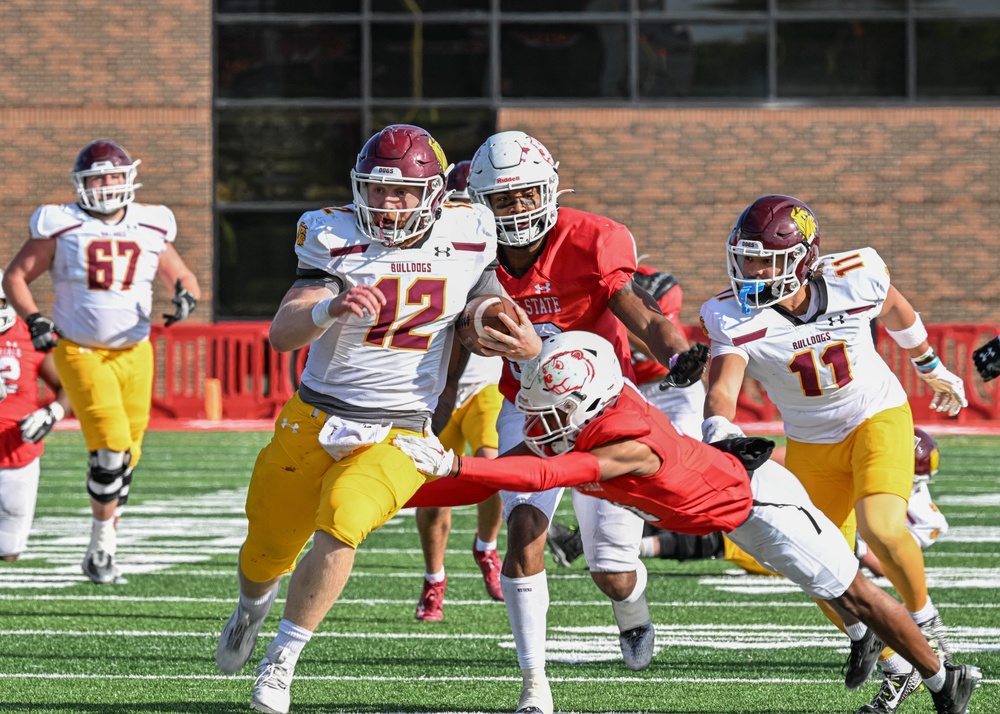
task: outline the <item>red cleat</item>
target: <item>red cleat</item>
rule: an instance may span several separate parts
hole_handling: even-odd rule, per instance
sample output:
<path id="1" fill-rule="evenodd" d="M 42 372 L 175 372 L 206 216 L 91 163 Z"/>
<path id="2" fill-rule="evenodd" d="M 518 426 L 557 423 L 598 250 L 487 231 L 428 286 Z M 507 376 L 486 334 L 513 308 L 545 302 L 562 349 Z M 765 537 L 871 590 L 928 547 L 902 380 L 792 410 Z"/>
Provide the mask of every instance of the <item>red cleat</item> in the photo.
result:
<path id="1" fill-rule="evenodd" d="M 423 589 L 416 610 L 415 616 L 417 620 L 428 621 L 441 621 L 443 618 L 443 600 L 447 582 L 447 577 L 442 582 L 432 582 L 425 579 L 423 585 Z"/>
<path id="2" fill-rule="evenodd" d="M 472 553 L 475 561 L 479 566 L 482 572 L 486 589 L 489 595 L 493 600 L 502 602 L 504 599 L 499 580 L 501 568 L 501 563 L 498 553 L 496 549 L 484 551 L 480 551 L 475 548 L 475 541 L 474 541 Z"/>

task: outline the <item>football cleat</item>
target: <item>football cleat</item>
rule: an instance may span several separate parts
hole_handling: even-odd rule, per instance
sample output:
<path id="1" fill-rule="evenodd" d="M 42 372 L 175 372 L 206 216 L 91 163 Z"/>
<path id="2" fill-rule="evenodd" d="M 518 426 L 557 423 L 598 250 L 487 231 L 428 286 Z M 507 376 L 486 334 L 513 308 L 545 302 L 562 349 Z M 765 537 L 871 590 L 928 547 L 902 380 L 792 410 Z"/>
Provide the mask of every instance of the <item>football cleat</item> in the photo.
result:
<path id="1" fill-rule="evenodd" d="M 443 617 L 443 600 L 447 582 L 447 578 L 439 582 L 432 582 L 424 579 L 422 594 L 417 605 L 415 616 L 417 620 L 426 621 L 441 621 Z"/>
<path id="2" fill-rule="evenodd" d="M 250 705 L 251 709 L 268 714 L 288 714 L 290 707 L 290 686 L 294 669 L 294 661 L 289 661 L 289 654 L 286 648 L 277 648 L 272 652 L 270 648 L 256 670 L 257 677 L 255 682 Z"/>
<path id="3" fill-rule="evenodd" d="M 516 714 L 553 714 L 554 709 L 550 687 L 547 680 L 543 679 L 532 686 L 523 686 Z"/>
<path id="4" fill-rule="evenodd" d="M 927 621 L 918 625 L 921 631 L 935 653 L 944 664 L 952 664 L 952 655 L 953 649 L 948 638 L 943 622 L 939 614 L 935 614 L 934 617 Z"/>
<path id="5" fill-rule="evenodd" d="M 891 714 L 896 712 L 901 703 L 922 686 L 922 678 L 915 668 L 908 673 L 900 673 L 896 674 L 882 673 L 882 686 L 870 704 L 866 704 L 857 710 L 856 714 Z"/>
<path id="6" fill-rule="evenodd" d="M 493 600 L 502 602 L 504 599 L 500 583 L 501 562 L 498 553 L 496 549 L 480 551 L 475 548 L 475 540 L 474 540 L 472 552 L 475 561 L 482 572 L 486 589 L 488 594 Z"/>
<path id="7" fill-rule="evenodd" d="M 630 670 L 639 671 L 646 669 L 649 665 L 654 654 L 655 632 L 654 626 L 651 622 L 623 632 L 618 636 L 625 664 Z"/>
<path id="8" fill-rule="evenodd" d="M 114 563 L 114 557 L 104 550 L 87 551 L 81 565 L 82 572 L 95 584 L 124 584 L 128 581 L 121 575 L 120 571 Z"/>
<path id="9" fill-rule="evenodd" d="M 257 619 L 252 619 L 251 614 L 238 604 L 222 630 L 217 647 L 216 660 L 218 669 L 227 674 L 232 674 L 242 669 L 252 656 L 260 629 L 277 596 L 280 586 L 276 585 L 268 595 L 263 614 Z"/>
<path id="10" fill-rule="evenodd" d="M 872 629 L 868 628 L 864 636 L 859 640 L 851 642 L 851 647 L 848 659 L 844 666 L 845 678 L 845 685 L 848 689 L 855 690 L 860 688 L 870 677 L 876 665 L 879 656 L 885 647 L 884 643 Z"/>
<path id="11" fill-rule="evenodd" d="M 982 675 L 979 668 L 969 665 L 955 665 L 945 664 L 946 672 L 946 680 L 944 686 L 940 692 L 931 692 L 937 714 L 966 714 L 968 710 L 967 706 L 973 692 L 980 686 Z"/>
<path id="12" fill-rule="evenodd" d="M 547 541 L 551 554 L 558 565 L 567 567 L 583 553 L 582 536 L 577 528 L 569 528 L 552 520 L 547 533 Z"/>

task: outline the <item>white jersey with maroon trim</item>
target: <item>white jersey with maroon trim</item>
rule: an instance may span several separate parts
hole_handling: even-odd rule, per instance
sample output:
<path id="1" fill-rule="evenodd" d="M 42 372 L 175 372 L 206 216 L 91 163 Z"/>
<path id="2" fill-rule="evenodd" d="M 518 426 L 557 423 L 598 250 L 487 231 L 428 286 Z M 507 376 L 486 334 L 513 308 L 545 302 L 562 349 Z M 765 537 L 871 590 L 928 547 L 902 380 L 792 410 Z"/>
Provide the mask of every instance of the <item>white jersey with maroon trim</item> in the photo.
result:
<path id="1" fill-rule="evenodd" d="M 311 346 L 301 382 L 309 388 L 359 407 L 397 411 L 433 410 L 445 382 L 456 317 L 463 311 L 471 290 L 496 257 L 496 235 L 493 215 L 483 206 L 447 204 L 425 242 L 417 248 L 388 248 L 365 237 L 357 227 L 352 206 L 325 209 L 305 213 L 299 221 L 296 250 L 300 266 L 317 269 L 340 278 L 347 287 L 358 284 L 378 286 L 388 301 L 377 316 L 361 318 L 351 314 L 341 317 Z"/>
<path id="2" fill-rule="evenodd" d="M 902 405 L 907 398 L 902 385 L 875 349 L 870 322 L 880 313 L 890 285 L 887 267 L 873 248 L 862 249 L 820 257 L 816 277 L 809 283 L 813 304 L 806 316 L 797 317 L 777 306 L 752 311 L 745 316 L 731 288 L 703 303 L 700 316 L 712 344 L 712 356 L 735 353 L 747 361 L 747 373 L 760 382 L 780 412 L 789 438 L 808 443 L 839 443 L 858 425 L 880 411 Z"/>
<path id="3" fill-rule="evenodd" d="M 152 282 L 158 270 L 160 255 L 175 238 L 177 231 L 174 215 L 167 206 L 133 203 L 128 204 L 124 218 L 117 223 L 109 224 L 83 211 L 77 204 L 45 205 L 38 208 L 29 221 L 32 239 L 57 241 L 54 260 L 51 270 L 55 294 L 53 320 L 62 335 L 71 341 L 84 346 L 99 348 L 125 349 L 149 337 L 153 298 Z"/>

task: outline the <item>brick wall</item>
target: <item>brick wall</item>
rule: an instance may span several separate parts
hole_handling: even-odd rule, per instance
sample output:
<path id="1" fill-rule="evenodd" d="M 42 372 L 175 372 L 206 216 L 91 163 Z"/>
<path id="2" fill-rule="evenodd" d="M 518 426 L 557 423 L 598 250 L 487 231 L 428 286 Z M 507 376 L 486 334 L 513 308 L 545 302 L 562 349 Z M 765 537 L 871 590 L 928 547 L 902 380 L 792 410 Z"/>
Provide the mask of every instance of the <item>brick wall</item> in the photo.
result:
<path id="1" fill-rule="evenodd" d="M 869 109 L 715 108 L 711 109 L 559 110 L 503 110 L 498 117 L 499 130 L 519 129 L 539 138 L 560 162 L 560 188 L 574 188 L 578 193 L 561 197 L 562 204 L 600 213 L 629 226 L 649 264 L 675 272 L 686 294 L 682 321 L 695 324 L 701 302 L 728 285 L 724 244 L 739 213 L 760 194 L 791 193 L 811 205 L 820 223 L 822 253 L 868 246 L 876 248 L 891 268 L 894 283 L 929 322 L 1000 322 L 1000 108 L 873 108 Z"/>
<path id="2" fill-rule="evenodd" d="M 6 266 L 28 235 L 28 220 L 38 204 L 74 202 L 76 196 L 68 174 L 80 149 L 94 138 L 109 138 L 123 145 L 134 158 L 140 158 L 138 202 L 167 204 L 174 210 L 180 230 L 175 247 L 199 278 L 203 291 L 202 305 L 191 319 L 210 321 L 212 298 L 212 169 L 211 0 L 173 0 L 167 13 L 162 3 L 149 0 L 117 4 L 91 0 L 4 0 L 0 17 L 0 115 L 0 191 L 5 203 L 0 229 L 0 266 Z M 50 311 L 51 281 L 47 273 L 32 284 L 41 309 Z M 168 310 L 171 291 L 158 284 L 154 314 Z"/>

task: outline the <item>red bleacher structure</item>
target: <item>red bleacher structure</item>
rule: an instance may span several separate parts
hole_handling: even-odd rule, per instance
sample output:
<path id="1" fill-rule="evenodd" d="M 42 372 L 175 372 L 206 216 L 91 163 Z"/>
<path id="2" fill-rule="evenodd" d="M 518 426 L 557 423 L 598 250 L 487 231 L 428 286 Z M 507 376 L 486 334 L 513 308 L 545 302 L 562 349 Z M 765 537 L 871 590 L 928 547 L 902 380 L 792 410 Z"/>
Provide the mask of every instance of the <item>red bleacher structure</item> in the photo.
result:
<path id="1" fill-rule="evenodd" d="M 168 328 L 153 326 L 151 337 L 154 349 L 156 370 L 153 394 L 153 416 L 161 418 L 203 419 L 208 418 L 251 420 L 275 418 L 286 400 L 294 393 L 306 352 L 280 353 L 271 348 L 267 339 L 269 322 L 222 322 L 211 325 L 178 324 Z M 984 384 L 976 374 L 972 362 L 972 351 L 1000 332 L 996 325 L 928 325 L 929 339 L 948 367 L 964 379 L 970 405 L 954 419 L 929 410 L 932 393 L 916 375 L 905 353 L 879 328 L 877 344 L 880 352 L 901 380 L 909 396 L 915 420 L 923 424 L 939 421 L 957 424 L 968 424 L 999 419 L 1000 415 L 1000 380 Z M 766 422 L 780 419 L 777 411 L 756 382 L 748 379 L 739 400 L 737 422 Z M 686 327 L 688 340 L 706 341 L 700 327 Z"/>

